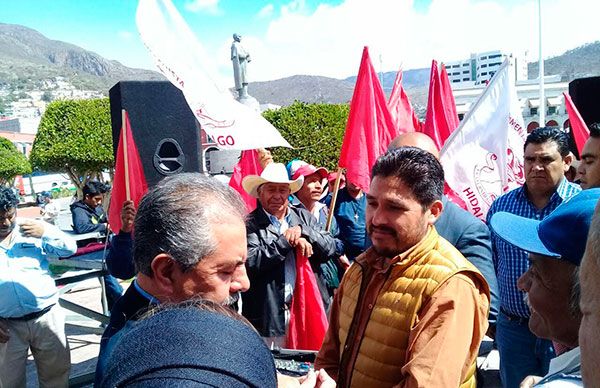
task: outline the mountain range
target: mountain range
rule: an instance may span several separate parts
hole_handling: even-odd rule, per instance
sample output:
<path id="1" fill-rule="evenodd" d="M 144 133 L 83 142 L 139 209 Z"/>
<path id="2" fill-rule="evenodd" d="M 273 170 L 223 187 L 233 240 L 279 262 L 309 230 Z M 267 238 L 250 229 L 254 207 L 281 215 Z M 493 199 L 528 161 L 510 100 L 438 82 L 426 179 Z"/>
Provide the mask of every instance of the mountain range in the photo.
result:
<path id="1" fill-rule="evenodd" d="M 130 68 L 114 60 L 108 60 L 95 53 L 65 42 L 49 39 L 37 31 L 24 26 L 0 23 L 0 89 L 19 91 L 43 90 L 45 80 L 61 76 L 79 89 L 96 90 L 107 93 L 108 89 L 120 80 L 154 80 L 165 79 L 156 71 Z M 348 103 L 352 97 L 356 76 L 340 79 L 318 76 L 297 75 L 276 80 L 250 83 L 248 92 L 261 102 L 286 106 L 296 100 L 312 103 Z M 545 60 L 545 74 L 560 74 L 563 80 L 569 80 L 580 77 L 600 74 L 600 42 L 593 42 L 568 51 L 561 55 Z M 425 109 L 430 68 L 405 70 L 403 74 L 403 84 L 417 111 Z M 386 93 L 390 93 L 397 71 L 380 73 L 383 87 Z M 529 63 L 529 78 L 536 78 L 538 63 Z"/>

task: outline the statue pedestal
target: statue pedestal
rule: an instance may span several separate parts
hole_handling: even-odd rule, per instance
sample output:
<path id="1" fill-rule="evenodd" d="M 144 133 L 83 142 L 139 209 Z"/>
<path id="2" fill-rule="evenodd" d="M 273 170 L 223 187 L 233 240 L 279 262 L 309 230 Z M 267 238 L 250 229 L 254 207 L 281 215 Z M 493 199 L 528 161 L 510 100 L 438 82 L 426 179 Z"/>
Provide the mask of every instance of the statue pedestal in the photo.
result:
<path id="1" fill-rule="evenodd" d="M 249 95 L 240 98 L 238 96 L 237 101 L 247 106 L 255 111 L 260 113 L 260 103 L 253 97 Z"/>

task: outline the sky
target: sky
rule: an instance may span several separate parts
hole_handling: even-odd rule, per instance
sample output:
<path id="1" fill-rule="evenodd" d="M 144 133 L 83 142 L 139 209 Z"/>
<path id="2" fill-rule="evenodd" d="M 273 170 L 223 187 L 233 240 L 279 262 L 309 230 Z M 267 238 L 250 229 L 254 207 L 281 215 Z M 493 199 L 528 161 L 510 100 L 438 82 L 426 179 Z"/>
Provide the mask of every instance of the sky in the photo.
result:
<path id="1" fill-rule="evenodd" d="M 204 48 L 220 83 L 233 83 L 230 53 L 233 32 L 241 34 L 244 47 L 251 53 L 252 61 L 248 68 L 251 81 L 271 80 L 298 74 L 317 75 L 342 78 L 357 74 L 363 46 L 368 45 L 375 68 L 379 71 L 428 67 L 433 59 L 448 61 L 468 58 L 471 53 L 500 49 L 522 55 L 535 62 L 538 56 L 538 0 L 219 0 L 171 0 Z M 0 22 L 23 25 L 35 29 L 51 39 L 66 41 L 132 67 L 156 69 L 139 37 L 135 21 L 138 0 L 0 0 Z M 600 28 L 597 20 L 600 13 L 600 2 L 596 0 L 542 0 L 542 16 L 543 56 L 550 57 L 589 42 L 600 40 Z"/>

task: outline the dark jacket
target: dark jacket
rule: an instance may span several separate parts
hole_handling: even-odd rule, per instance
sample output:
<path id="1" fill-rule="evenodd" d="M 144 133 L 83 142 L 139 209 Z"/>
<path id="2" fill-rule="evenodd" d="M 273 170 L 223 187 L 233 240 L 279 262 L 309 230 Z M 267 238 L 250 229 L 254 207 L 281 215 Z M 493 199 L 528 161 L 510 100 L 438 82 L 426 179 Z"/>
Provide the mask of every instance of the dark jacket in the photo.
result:
<path id="1" fill-rule="evenodd" d="M 74 203 L 70 206 L 72 216 L 73 228 L 74 232 L 78 234 L 82 234 L 94 232 L 98 232 L 102 233 L 106 232 L 106 224 L 107 220 L 106 215 L 102 206 L 98 206 L 94 209 L 89 206 L 81 200 Z"/>
<path id="2" fill-rule="evenodd" d="M 435 223 L 435 227 L 439 235 L 448 241 L 458 249 L 463 255 L 468 260 L 480 271 L 488 283 L 490 291 L 491 298 L 489 319 L 490 325 L 494 325 L 496 320 L 499 309 L 499 291 L 493 262 L 491 244 L 490 233 L 486 224 L 471 214 L 450 201 L 445 195 L 442 200 L 444 209 L 441 215 Z"/>
<path id="3" fill-rule="evenodd" d="M 118 278 L 125 280 L 129 279 L 135 276 L 136 272 L 133 260 L 133 255 L 132 248 L 133 242 L 131 233 L 120 231 L 118 234 L 114 235 L 111 239 L 106 258 L 107 267 L 110 274 Z"/>
<path id="4" fill-rule="evenodd" d="M 284 304 L 285 262 L 287 256 L 294 253 L 294 249 L 272 224 L 262 207 L 258 206 L 248 217 L 247 225 L 247 233 L 248 255 L 246 265 L 250 282 L 250 289 L 242 295 L 242 305 L 243 315 L 252 323 L 262 336 L 268 337 L 285 335 L 285 310 L 289 307 Z M 289 227 L 300 225 L 302 230 L 301 235 L 313 246 L 313 256 L 309 259 L 313 267 L 328 260 L 335 255 L 336 248 L 334 239 L 330 233 L 321 230 L 311 213 L 303 209 L 299 209 L 289 206 Z"/>
<path id="5" fill-rule="evenodd" d="M 106 328 L 102 336 L 100 344 L 100 349 L 97 362 L 95 377 L 95 386 L 98 386 L 104 375 L 107 361 L 113 349 L 109 349 L 109 342 L 111 338 L 125 327 L 126 323 L 130 320 L 136 320 L 146 312 L 147 312 L 151 305 L 151 302 L 137 290 L 135 286 L 131 284 L 121 298 L 120 297 L 111 310 L 111 315 L 109 324 Z"/>

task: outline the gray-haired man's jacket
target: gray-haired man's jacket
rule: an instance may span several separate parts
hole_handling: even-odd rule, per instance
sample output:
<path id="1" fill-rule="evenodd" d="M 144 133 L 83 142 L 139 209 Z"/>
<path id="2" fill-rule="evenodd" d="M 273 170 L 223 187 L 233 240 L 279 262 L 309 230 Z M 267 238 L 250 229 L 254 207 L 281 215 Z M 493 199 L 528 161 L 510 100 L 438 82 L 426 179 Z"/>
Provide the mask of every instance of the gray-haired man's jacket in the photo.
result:
<path id="1" fill-rule="evenodd" d="M 250 282 L 250 289 L 242 295 L 242 313 L 255 327 L 259 332 L 261 336 L 274 337 L 285 335 L 285 310 L 289 307 L 284 304 L 285 264 L 286 258 L 290 255 L 295 255 L 295 249 L 271 222 L 262 207 L 258 206 L 249 216 L 246 224 L 247 230 L 248 257 L 246 265 Z M 301 235 L 313 246 L 313 255 L 308 259 L 314 264 L 325 262 L 335 256 L 336 247 L 334 238 L 330 233 L 321 230 L 314 216 L 306 210 L 289 206 L 289 227 L 300 226 L 302 231 Z"/>

